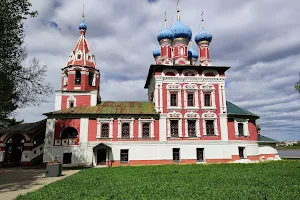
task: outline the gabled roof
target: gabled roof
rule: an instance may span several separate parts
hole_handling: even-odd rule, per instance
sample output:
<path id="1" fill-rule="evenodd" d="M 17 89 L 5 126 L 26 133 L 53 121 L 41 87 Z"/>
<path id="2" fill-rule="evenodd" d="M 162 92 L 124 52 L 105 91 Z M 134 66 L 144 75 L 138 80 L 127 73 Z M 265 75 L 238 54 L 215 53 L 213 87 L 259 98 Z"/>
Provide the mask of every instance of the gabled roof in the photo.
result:
<path id="1" fill-rule="evenodd" d="M 227 109 L 228 116 L 235 116 L 246 117 L 259 118 L 259 116 L 238 106 L 228 101 L 226 101 Z"/>
<path id="2" fill-rule="evenodd" d="M 0 128 L 0 133 L 32 133 L 39 128 L 47 127 L 46 126 L 46 119 L 40 121 L 32 123 L 25 123 L 19 124 L 9 127 L 1 129 Z"/>
<path id="3" fill-rule="evenodd" d="M 141 115 L 158 115 L 158 114 L 155 110 L 154 104 L 151 102 L 136 102 L 132 101 L 124 102 L 109 101 L 105 101 L 103 102 L 102 102 L 96 106 L 83 106 L 70 108 L 56 111 L 48 113 L 45 113 L 45 115 L 59 115 L 72 114 L 70 115 L 79 114 L 87 114 L 92 115 L 90 114 L 101 115 L 118 115 L 122 114 L 127 115 L 127 114 L 136 115 L 134 114 Z"/>
<path id="4" fill-rule="evenodd" d="M 279 142 L 271 138 L 264 136 L 260 134 L 258 134 L 258 142 L 269 143 L 276 143 Z"/>

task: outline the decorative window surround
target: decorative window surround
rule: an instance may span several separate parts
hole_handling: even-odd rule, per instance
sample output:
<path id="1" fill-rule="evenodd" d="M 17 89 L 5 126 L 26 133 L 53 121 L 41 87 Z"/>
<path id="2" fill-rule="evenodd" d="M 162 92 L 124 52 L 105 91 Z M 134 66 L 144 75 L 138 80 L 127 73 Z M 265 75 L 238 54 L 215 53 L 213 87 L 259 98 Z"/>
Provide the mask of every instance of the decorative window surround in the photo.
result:
<path id="1" fill-rule="evenodd" d="M 216 110 L 215 93 L 215 87 L 211 84 L 203 84 L 205 85 L 201 85 L 200 88 L 201 92 L 200 90 L 201 105 L 201 109 L 206 110 Z M 205 105 L 204 102 L 204 92 L 210 92 L 211 100 L 211 106 L 203 106 Z"/>
<path id="2" fill-rule="evenodd" d="M 70 104 L 73 103 L 73 107 L 76 107 L 76 98 L 72 95 L 68 97 L 67 100 L 67 108 L 70 108 Z"/>
<path id="3" fill-rule="evenodd" d="M 101 139 L 102 131 L 102 124 L 109 124 L 109 136 L 108 138 L 112 139 L 113 137 L 113 123 L 114 119 L 112 118 L 98 118 L 97 121 L 97 133 L 96 137 L 97 139 Z"/>
<path id="4" fill-rule="evenodd" d="M 82 58 L 82 53 L 80 49 L 76 54 L 75 58 L 76 56 L 76 60 L 81 60 Z"/>
<path id="5" fill-rule="evenodd" d="M 217 77 L 219 77 L 219 73 L 215 70 L 209 69 L 205 69 L 207 70 L 203 70 L 202 75 L 202 77 L 204 77 L 206 73 L 212 73 Z"/>
<path id="6" fill-rule="evenodd" d="M 167 114 L 167 137 L 170 138 L 171 138 L 171 129 L 170 125 L 171 125 L 170 121 L 173 120 L 178 120 L 178 136 L 179 138 L 183 137 L 182 134 L 182 114 L 178 112 L 173 111 L 173 112 Z"/>
<path id="7" fill-rule="evenodd" d="M 134 137 L 133 129 L 134 127 L 134 118 L 128 119 L 124 119 L 118 118 L 118 139 L 121 139 L 122 137 L 122 124 L 124 123 L 128 123 L 130 127 L 129 126 L 130 135 L 130 139 L 133 139 Z"/>
<path id="8" fill-rule="evenodd" d="M 198 96 L 198 86 L 195 84 L 193 84 L 189 83 L 191 84 L 186 84 L 183 86 L 184 92 L 184 108 L 187 109 L 199 109 L 199 105 L 198 101 L 199 103 Z M 194 94 L 194 106 L 188 106 L 188 94 L 189 92 Z"/>
<path id="9" fill-rule="evenodd" d="M 213 120 L 214 122 L 214 135 L 217 136 L 219 135 L 218 130 L 217 116 L 216 114 L 209 111 L 207 112 L 202 114 L 203 121 L 202 119 L 202 121 L 203 125 L 202 123 L 203 127 L 203 135 L 205 136 L 207 135 L 206 126 L 206 120 Z"/>
<path id="10" fill-rule="evenodd" d="M 185 77 L 190 77 L 199 76 L 198 72 L 196 70 L 192 69 L 186 69 L 182 71 L 182 76 L 186 76 L 183 74 L 189 73 L 187 72 L 191 72 L 195 75 L 193 76 L 187 76 Z"/>
<path id="11" fill-rule="evenodd" d="M 161 78 L 164 83 L 170 83 L 187 82 L 192 82 L 201 84 L 206 83 L 218 84 L 219 83 L 224 83 L 226 78 L 224 77 L 206 77 L 188 76 L 174 76 L 170 77 L 166 76 Z"/>
<path id="12" fill-rule="evenodd" d="M 62 74 L 63 80 L 63 86 L 67 86 L 68 84 L 68 74 L 65 74 L 68 72 Z"/>
<path id="13" fill-rule="evenodd" d="M 142 139 L 143 131 L 143 123 L 149 123 L 150 125 L 150 138 L 153 139 L 154 139 L 154 122 L 155 120 L 153 118 L 149 119 L 143 119 L 139 118 L 138 121 L 138 138 Z"/>
<path id="14" fill-rule="evenodd" d="M 249 119 L 234 119 L 235 135 L 238 137 L 250 137 L 249 129 L 248 124 Z M 243 123 L 244 132 L 244 136 L 239 136 L 238 127 L 238 123 Z"/>
<path id="15" fill-rule="evenodd" d="M 55 140 L 55 145 L 60 146 L 61 144 L 61 140 L 59 139 L 60 140 Z"/>
<path id="16" fill-rule="evenodd" d="M 201 137 L 200 132 L 200 117 L 198 113 L 190 112 L 187 113 L 186 112 L 184 116 L 185 120 L 185 137 L 187 138 L 189 137 L 188 132 L 188 120 L 195 120 L 196 122 L 196 137 L 199 138 Z"/>
<path id="17" fill-rule="evenodd" d="M 163 69 L 162 76 L 166 76 L 166 73 L 171 72 L 173 72 L 175 74 L 175 78 L 177 76 L 179 76 L 179 74 L 177 70 L 175 69 L 165 69 L 164 71 Z M 174 77 L 174 76 L 173 75 L 173 77 Z"/>
<path id="18" fill-rule="evenodd" d="M 167 109 L 181 109 L 182 106 L 181 101 L 181 86 L 179 84 L 173 83 L 175 84 L 168 84 L 166 88 L 167 88 Z M 177 106 L 171 106 L 171 100 L 170 96 L 171 92 L 177 92 Z"/>

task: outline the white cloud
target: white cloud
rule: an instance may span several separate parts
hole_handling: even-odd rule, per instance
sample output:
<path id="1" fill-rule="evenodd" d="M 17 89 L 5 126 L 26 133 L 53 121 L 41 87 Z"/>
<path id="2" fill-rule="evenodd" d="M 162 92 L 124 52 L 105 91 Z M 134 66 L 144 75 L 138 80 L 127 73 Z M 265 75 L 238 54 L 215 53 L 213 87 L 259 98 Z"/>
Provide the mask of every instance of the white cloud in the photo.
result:
<path id="1" fill-rule="evenodd" d="M 227 99 L 261 116 L 262 134 L 278 139 L 299 139 L 300 127 L 300 96 L 296 93 L 294 86 L 300 71 L 300 49 L 299 34 L 300 2 L 296 1 L 285 2 L 280 0 L 250 1 L 226 0 L 218 0 L 206 1 L 190 0 L 181 2 L 181 20 L 192 28 L 194 37 L 197 33 L 201 24 L 201 13 L 203 9 L 205 16 L 205 26 L 213 35 L 213 40 L 210 47 L 211 57 L 214 64 L 222 66 L 233 66 L 227 73 Z M 26 22 L 26 36 L 25 41 L 29 54 L 29 58 L 36 57 L 41 61 L 39 63 L 48 65 L 48 75 L 46 79 L 51 82 L 55 89 L 60 89 L 61 79 L 61 69 L 64 65 L 79 36 L 78 26 L 81 20 L 82 4 L 85 4 L 85 20 L 88 27 L 87 38 L 91 51 L 96 55 L 97 65 L 101 72 L 101 95 L 103 100 L 147 100 L 147 91 L 143 89 L 150 64 L 155 63 L 151 53 L 158 45 L 156 38 L 159 31 L 163 26 L 163 12 L 167 9 L 168 24 L 174 23 L 176 18 L 176 2 L 171 0 L 162 0 L 151 4 L 146 0 L 137 0 L 123 1 L 115 0 L 107 1 L 87 0 L 83 1 L 73 0 L 64 1 L 52 0 L 43 1 L 32 0 L 33 8 L 39 11 L 39 16 Z M 54 107 L 54 95 L 49 98 L 50 102 L 37 109 L 27 108 L 19 111 L 18 119 L 24 119 L 29 123 L 43 118 L 41 113 L 52 111 Z M 52 21 L 58 25 L 57 29 L 50 25 Z M 194 42 L 193 49 L 198 48 Z"/>

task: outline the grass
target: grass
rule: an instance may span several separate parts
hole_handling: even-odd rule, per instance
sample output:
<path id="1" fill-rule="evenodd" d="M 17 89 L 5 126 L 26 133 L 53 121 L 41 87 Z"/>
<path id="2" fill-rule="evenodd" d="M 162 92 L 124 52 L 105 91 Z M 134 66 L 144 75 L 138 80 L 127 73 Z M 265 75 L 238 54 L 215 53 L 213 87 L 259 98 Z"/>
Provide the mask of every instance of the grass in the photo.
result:
<path id="1" fill-rule="evenodd" d="M 202 165 L 172 165 L 150 166 L 127 167 L 99 168 L 84 169 L 77 173 L 60 181 L 50 184 L 35 192 L 29 193 L 23 196 L 19 196 L 16 200 L 31 200 L 79 199 L 83 200 L 104 199 L 154 199 L 168 199 L 172 200 L 179 199 L 276 199 L 299 199 L 300 195 L 300 161 L 278 161 L 255 164 L 234 164 Z"/>

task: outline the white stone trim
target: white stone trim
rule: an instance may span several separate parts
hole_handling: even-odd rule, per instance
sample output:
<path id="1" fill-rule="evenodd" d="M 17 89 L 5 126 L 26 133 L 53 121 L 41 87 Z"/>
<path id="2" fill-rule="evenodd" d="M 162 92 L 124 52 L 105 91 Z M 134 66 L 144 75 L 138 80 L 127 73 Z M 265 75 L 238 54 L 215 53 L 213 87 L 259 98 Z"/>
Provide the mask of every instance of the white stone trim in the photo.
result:
<path id="1" fill-rule="evenodd" d="M 205 110 L 209 110 L 211 109 L 216 110 L 215 93 L 215 89 L 214 85 L 210 84 L 205 83 L 207 84 L 202 84 L 200 87 L 201 92 L 200 90 L 201 105 L 201 109 Z M 211 106 L 205 106 L 205 104 L 204 93 L 202 92 L 207 92 L 209 93 L 210 91 L 211 102 Z"/>
<path id="2" fill-rule="evenodd" d="M 153 118 L 149 119 L 143 119 L 139 118 L 138 121 L 138 138 L 142 139 L 143 128 L 142 124 L 145 123 L 149 123 L 150 125 L 149 127 L 150 131 L 149 135 L 152 140 L 154 137 L 154 122 L 155 120 Z"/>
<path id="3" fill-rule="evenodd" d="M 186 84 L 183 86 L 184 92 L 184 108 L 187 109 L 199 109 L 199 105 L 198 92 L 198 86 L 196 84 L 188 83 L 190 84 Z M 188 106 L 188 92 L 194 93 L 194 106 Z"/>
<path id="4" fill-rule="evenodd" d="M 74 107 L 76 107 L 76 98 L 72 95 L 68 97 L 67 100 L 67 108 L 70 108 L 70 103 L 73 102 L 74 103 Z"/>
<path id="5" fill-rule="evenodd" d="M 189 137 L 188 132 L 188 120 L 194 120 L 196 121 L 196 125 L 195 123 L 196 126 L 195 129 L 196 127 L 196 137 L 199 137 L 197 138 L 201 137 L 200 132 L 200 117 L 198 113 L 190 112 L 187 113 L 186 112 L 184 116 L 185 120 L 185 137 Z"/>
<path id="6" fill-rule="evenodd" d="M 96 138 L 99 139 L 103 137 L 101 137 L 102 133 L 102 124 L 109 124 L 109 136 L 108 138 L 112 139 L 113 137 L 113 125 L 114 119 L 112 118 L 97 118 L 97 133 Z"/>
<path id="7" fill-rule="evenodd" d="M 167 90 L 167 109 L 181 109 L 182 105 L 181 100 L 181 85 L 176 83 L 172 83 L 174 84 L 169 84 L 166 86 Z M 177 106 L 171 106 L 171 100 L 170 98 L 171 92 L 177 92 Z"/>
<path id="8" fill-rule="evenodd" d="M 218 136 L 219 135 L 218 128 L 218 123 L 217 116 L 216 114 L 209 111 L 207 112 L 202 114 L 203 131 L 203 135 L 207 135 L 206 125 L 206 121 L 209 120 L 213 120 L 214 122 L 214 135 Z"/>
<path id="9" fill-rule="evenodd" d="M 96 96 L 98 96 L 97 91 L 95 92 L 90 94 L 90 106 L 96 106 L 97 105 L 97 101 L 98 97 Z"/>
<path id="10" fill-rule="evenodd" d="M 249 119 L 243 119 L 246 121 L 242 122 L 238 122 L 237 119 L 234 119 L 235 134 L 238 138 L 239 134 L 238 127 L 238 123 L 242 123 L 243 125 L 243 129 L 244 135 L 242 136 L 247 137 L 248 137 L 250 136 L 248 123 Z"/>
<path id="11" fill-rule="evenodd" d="M 209 77 L 191 76 L 166 76 L 162 78 L 163 83 L 171 83 L 192 82 L 202 84 L 210 83 L 213 84 L 224 83 L 226 78 L 224 77 Z"/>
<path id="12" fill-rule="evenodd" d="M 118 137 L 119 139 L 122 138 L 122 124 L 124 123 L 128 123 L 129 125 L 129 130 L 130 132 L 129 136 L 130 134 L 130 139 L 133 139 L 134 137 L 134 131 L 133 133 L 134 127 L 134 118 L 128 119 L 127 119 L 118 118 Z"/>

